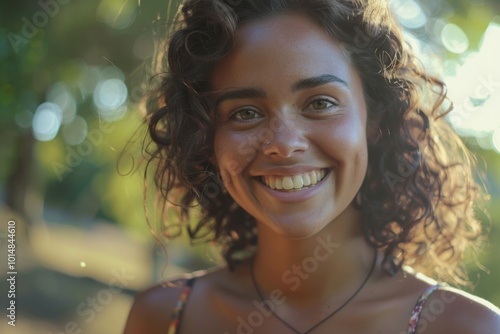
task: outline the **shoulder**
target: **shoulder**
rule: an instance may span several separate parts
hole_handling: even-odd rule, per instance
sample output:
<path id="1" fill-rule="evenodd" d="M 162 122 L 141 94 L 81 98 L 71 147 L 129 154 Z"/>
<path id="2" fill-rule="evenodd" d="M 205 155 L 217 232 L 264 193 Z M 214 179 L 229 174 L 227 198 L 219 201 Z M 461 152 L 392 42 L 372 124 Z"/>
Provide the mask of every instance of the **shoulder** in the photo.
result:
<path id="1" fill-rule="evenodd" d="M 172 280 L 167 283 L 159 284 L 139 293 L 135 296 L 133 304 L 129 313 L 124 332 L 124 334 L 138 334 L 143 333 L 154 334 L 159 333 L 163 334 L 167 332 L 170 322 L 178 301 L 189 279 L 197 275 L 186 275 L 178 279 Z"/>
<path id="2" fill-rule="evenodd" d="M 449 287 L 442 287 L 431 294 L 422 311 L 418 326 L 418 333 L 461 333 L 465 334 L 482 333 L 500 333 L 500 312 L 498 308 L 491 303 L 485 300 L 460 290 Z"/>
<path id="3" fill-rule="evenodd" d="M 198 271 L 157 285 L 138 293 L 135 297 L 125 327 L 124 334 L 140 334 L 144 333 L 153 334 L 163 334 L 167 332 L 179 300 L 190 279 L 196 279 L 189 293 L 189 300 L 196 299 L 196 295 L 211 295 L 204 299 L 210 299 L 215 291 L 219 291 L 230 288 L 228 269 L 224 267 L 216 267 L 211 269 Z M 187 302 L 186 308 L 190 308 L 194 303 Z"/>
<path id="4" fill-rule="evenodd" d="M 187 325 L 199 325 L 199 320 L 210 317 L 210 321 L 229 310 L 234 310 L 234 299 L 253 298 L 250 291 L 251 283 L 246 272 L 246 266 L 237 267 L 235 271 L 230 271 L 225 265 L 193 273 L 171 281 L 170 284 L 157 285 L 137 294 L 129 314 L 125 329 L 124 334 L 140 334 L 144 333 L 153 334 L 167 333 L 172 320 L 172 316 L 176 310 L 177 303 L 180 299 L 188 280 L 192 278 L 197 278 L 191 287 L 182 319 L 197 319 L 197 322 L 184 321 L 184 330 L 188 332 L 201 332 L 197 331 L 189 331 Z M 214 305 L 224 305 L 224 312 L 221 313 L 221 308 L 214 307 Z"/>
<path id="5" fill-rule="evenodd" d="M 474 334 L 478 333 L 491 334 L 500 333 L 500 311 L 495 305 L 483 299 L 455 288 L 440 285 L 440 287 L 432 292 L 421 307 L 415 333 L 436 334 L 449 333 Z M 422 274 L 416 272 L 410 268 L 405 268 L 404 272 L 386 281 L 385 293 L 393 296 L 394 299 L 405 303 L 396 303 L 398 307 L 412 311 L 419 310 L 418 302 L 425 292 L 438 283 Z M 410 324 L 413 320 L 413 313 L 409 311 L 408 315 Z"/>

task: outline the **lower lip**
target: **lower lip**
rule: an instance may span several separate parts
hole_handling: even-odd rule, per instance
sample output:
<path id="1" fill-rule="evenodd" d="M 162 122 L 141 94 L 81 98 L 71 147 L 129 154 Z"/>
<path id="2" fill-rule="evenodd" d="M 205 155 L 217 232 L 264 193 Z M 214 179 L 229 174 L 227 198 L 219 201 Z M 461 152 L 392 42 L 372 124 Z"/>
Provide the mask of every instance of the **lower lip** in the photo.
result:
<path id="1" fill-rule="evenodd" d="M 320 189 L 326 180 L 329 179 L 332 173 L 330 169 L 323 179 L 314 186 L 303 190 L 289 192 L 274 190 L 268 187 L 259 181 L 257 181 L 259 184 L 266 192 L 268 194 L 274 198 L 282 202 L 287 202 L 289 203 L 305 201 L 315 196 L 320 190 Z"/>

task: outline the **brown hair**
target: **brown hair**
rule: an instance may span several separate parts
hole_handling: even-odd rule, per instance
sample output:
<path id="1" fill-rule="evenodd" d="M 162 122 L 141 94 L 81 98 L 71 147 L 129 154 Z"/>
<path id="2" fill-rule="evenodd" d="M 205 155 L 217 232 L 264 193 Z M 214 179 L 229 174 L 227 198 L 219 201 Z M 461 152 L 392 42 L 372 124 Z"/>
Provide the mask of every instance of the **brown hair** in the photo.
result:
<path id="1" fill-rule="evenodd" d="M 437 278 L 465 284 L 466 277 L 458 265 L 467 249 L 481 236 L 481 225 L 474 215 L 473 207 L 481 192 L 473 174 L 474 161 L 460 139 L 445 121 L 444 116 L 452 107 L 447 107 L 446 86 L 442 81 L 425 73 L 402 38 L 401 31 L 384 0 L 187 0 L 180 8 L 173 30 L 159 54 L 159 65 L 163 72 L 161 87 L 149 96 L 147 119 L 152 145 L 148 145 L 149 163 L 155 165 L 155 180 L 164 204 L 174 203 L 180 209 L 181 229 L 187 231 L 191 240 L 211 238 L 223 246 L 223 254 L 230 267 L 234 267 L 240 257 L 256 245 L 255 220 L 238 205 L 224 189 L 215 168 L 208 159 L 213 156 L 214 114 L 210 97 L 212 69 L 232 49 L 237 28 L 241 23 L 290 12 L 299 13 L 313 20 L 342 45 L 361 76 L 369 115 L 369 168 L 359 194 L 365 237 L 374 245 L 385 251 L 385 267 L 392 274 L 406 264 Z M 189 224 L 191 208 L 198 204 L 202 215 Z M 165 229 L 166 236 L 171 236 L 170 229 Z"/>

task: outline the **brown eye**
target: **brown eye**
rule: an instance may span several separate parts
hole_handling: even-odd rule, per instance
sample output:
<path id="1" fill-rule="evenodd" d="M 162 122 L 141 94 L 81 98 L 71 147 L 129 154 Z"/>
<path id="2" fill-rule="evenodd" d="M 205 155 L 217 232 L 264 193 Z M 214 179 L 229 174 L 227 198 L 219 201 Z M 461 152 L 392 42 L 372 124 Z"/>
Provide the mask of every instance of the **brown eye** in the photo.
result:
<path id="1" fill-rule="evenodd" d="M 325 100 L 315 100 L 317 101 L 313 101 L 310 105 L 312 109 L 317 110 L 322 110 L 327 109 L 333 106 L 334 105 L 332 102 Z"/>
<path id="2" fill-rule="evenodd" d="M 235 112 L 231 117 L 237 120 L 251 120 L 260 117 L 260 113 L 252 109 L 243 109 Z"/>

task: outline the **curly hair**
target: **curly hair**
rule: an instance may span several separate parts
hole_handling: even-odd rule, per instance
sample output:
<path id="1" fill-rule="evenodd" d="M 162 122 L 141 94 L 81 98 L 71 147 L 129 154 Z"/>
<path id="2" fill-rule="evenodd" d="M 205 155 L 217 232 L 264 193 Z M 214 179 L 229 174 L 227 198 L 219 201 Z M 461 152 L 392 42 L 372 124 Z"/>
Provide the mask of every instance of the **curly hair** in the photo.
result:
<path id="1" fill-rule="evenodd" d="M 384 251 L 384 268 L 393 275 L 405 264 L 430 276 L 460 284 L 467 283 L 467 275 L 459 265 L 467 250 L 475 248 L 482 235 L 481 223 L 475 217 L 475 206 L 483 192 L 474 170 L 475 160 L 443 117 L 452 107 L 446 96 L 446 86 L 441 80 L 426 73 L 402 38 L 402 33 L 386 2 L 377 0 L 187 0 L 181 6 L 169 36 L 160 47 L 157 62 L 162 71 L 160 87 L 149 95 L 147 120 L 150 140 L 145 150 L 149 155 L 149 166 L 155 166 L 155 183 L 160 192 L 163 205 L 174 205 L 179 211 L 181 231 L 186 231 L 192 240 L 212 240 L 221 245 L 224 257 L 231 269 L 254 249 L 257 239 L 255 219 L 240 207 L 225 190 L 212 163 L 214 134 L 214 109 L 211 100 L 211 78 L 215 65 L 231 51 L 239 24 L 287 13 L 297 13 L 309 17 L 343 47 L 361 77 L 368 111 L 368 151 L 369 167 L 358 196 L 364 233 L 367 240 Z M 197 205 L 201 214 L 194 217 L 190 213 Z M 165 235 L 175 237 L 169 228 L 165 228 Z"/>

